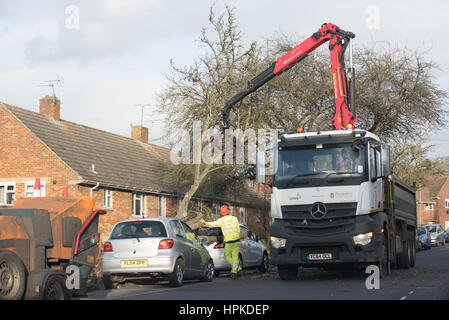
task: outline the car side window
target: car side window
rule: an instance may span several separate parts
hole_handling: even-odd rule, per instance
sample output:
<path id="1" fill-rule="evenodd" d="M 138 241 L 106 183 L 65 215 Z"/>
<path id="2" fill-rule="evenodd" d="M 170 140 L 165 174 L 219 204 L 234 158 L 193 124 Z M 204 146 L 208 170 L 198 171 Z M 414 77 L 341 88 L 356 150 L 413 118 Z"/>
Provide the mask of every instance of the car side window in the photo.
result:
<path id="1" fill-rule="evenodd" d="M 240 231 L 241 235 L 241 239 L 242 238 L 246 240 L 250 239 L 250 237 L 249 230 L 245 227 L 241 226 Z"/>
<path id="2" fill-rule="evenodd" d="M 170 223 L 170 225 L 172 229 L 175 234 L 175 235 L 180 236 L 184 238 L 188 238 L 187 237 L 179 221 L 175 220 L 171 220 Z"/>
<path id="3" fill-rule="evenodd" d="M 182 222 L 181 223 L 184 228 L 187 239 L 188 239 L 193 242 L 198 242 L 198 239 L 192 229 L 186 224 Z"/>

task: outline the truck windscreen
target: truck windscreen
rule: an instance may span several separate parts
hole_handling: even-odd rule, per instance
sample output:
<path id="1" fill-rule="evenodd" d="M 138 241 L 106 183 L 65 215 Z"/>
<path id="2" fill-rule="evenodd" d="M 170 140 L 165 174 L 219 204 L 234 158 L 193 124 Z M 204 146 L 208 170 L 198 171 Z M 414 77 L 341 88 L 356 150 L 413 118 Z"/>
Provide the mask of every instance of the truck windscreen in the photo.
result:
<path id="1" fill-rule="evenodd" d="M 356 148 L 349 144 L 325 144 L 321 145 L 316 145 L 284 148 L 280 148 L 278 155 L 277 171 L 275 178 L 275 186 L 279 188 L 288 188 L 309 187 L 319 185 L 333 185 L 345 182 L 349 184 L 358 184 L 367 174 L 367 168 L 365 152 L 365 148 Z"/>

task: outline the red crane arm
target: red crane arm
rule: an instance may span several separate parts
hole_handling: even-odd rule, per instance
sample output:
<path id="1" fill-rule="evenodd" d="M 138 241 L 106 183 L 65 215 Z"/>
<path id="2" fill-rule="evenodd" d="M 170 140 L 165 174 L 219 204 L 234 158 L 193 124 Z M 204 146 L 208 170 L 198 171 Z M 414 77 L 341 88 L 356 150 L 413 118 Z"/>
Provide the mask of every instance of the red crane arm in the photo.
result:
<path id="1" fill-rule="evenodd" d="M 327 23 L 322 25 L 320 29 L 310 37 L 278 59 L 268 68 L 260 74 L 248 82 L 247 89 L 238 93 L 228 101 L 222 111 L 223 123 L 223 128 L 228 128 L 229 124 L 228 119 L 230 111 L 234 105 L 240 101 L 276 76 L 289 69 L 295 64 L 308 56 L 308 54 L 324 43 L 329 41 L 329 49 L 331 53 L 332 70 L 336 112 L 331 121 L 332 125 L 338 130 L 343 129 L 353 128 L 357 116 L 354 111 L 353 95 L 354 87 L 354 71 L 351 67 L 349 74 L 349 83 L 346 75 L 346 71 L 344 61 L 344 54 L 350 40 L 356 36 L 353 33 L 342 30 L 337 26 L 331 23 Z"/>

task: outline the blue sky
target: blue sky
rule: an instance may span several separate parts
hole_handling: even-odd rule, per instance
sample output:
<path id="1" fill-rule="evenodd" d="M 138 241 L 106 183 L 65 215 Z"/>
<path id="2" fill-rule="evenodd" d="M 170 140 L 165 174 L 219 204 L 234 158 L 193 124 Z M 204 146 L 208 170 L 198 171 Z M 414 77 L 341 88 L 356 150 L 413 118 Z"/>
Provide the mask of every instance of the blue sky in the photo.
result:
<path id="1" fill-rule="evenodd" d="M 37 111 L 39 99 L 52 91 L 49 87 L 38 86 L 60 74 L 64 79 L 64 85 L 56 87 L 56 92 L 62 101 L 61 118 L 127 136 L 131 135 L 130 125 L 140 123 L 140 111 L 134 104 L 154 104 L 154 96 L 165 82 L 164 73 L 168 73 L 170 58 L 178 65 L 189 65 L 202 51 L 197 42 L 202 27 L 206 26 L 210 6 L 215 4 L 217 13 L 222 13 L 225 3 L 236 7 L 237 18 L 246 42 L 259 41 L 284 33 L 297 35 L 299 39 L 307 37 L 318 29 L 323 22 L 332 22 L 357 34 L 354 46 L 375 46 L 385 40 L 397 46 L 429 51 L 428 57 L 440 66 L 441 71 L 435 76 L 442 89 L 449 91 L 449 43 L 444 33 L 448 28 L 449 2 L 445 1 L 349 1 L 294 1 L 242 0 L 238 1 L 180 0 L 102 0 L 88 1 L 42 0 L 38 1 L 20 0 L 12 1 L 0 0 L 0 101 Z M 144 124 L 150 128 L 150 141 L 157 144 L 163 143 L 164 127 L 150 107 L 145 110 Z M 437 144 L 435 155 L 449 156 L 449 127 L 439 132 L 429 132 L 430 141 Z M 74 12 L 67 9 L 74 5 L 79 11 L 79 29 L 66 28 L 68 22 Z"/>

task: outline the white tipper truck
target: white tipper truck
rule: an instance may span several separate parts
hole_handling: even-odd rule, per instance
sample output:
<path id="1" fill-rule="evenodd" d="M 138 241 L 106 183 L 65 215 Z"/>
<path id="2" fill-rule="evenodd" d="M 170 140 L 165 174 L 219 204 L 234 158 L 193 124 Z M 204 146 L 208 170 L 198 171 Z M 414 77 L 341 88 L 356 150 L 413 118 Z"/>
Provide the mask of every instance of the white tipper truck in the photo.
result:
<path id="1" fill-rule="evenodd" d="M 275 157 L 277 167 L 273 183 L 271 198 L 271 213 L 273 221 L 271 228 L 271 262 L 277 266 L 280 278 L 286 280 L 296 278 L 299 266 L 332 268 L 377 265 L 383 278 L 392 267 L 405 268 L 414 267 L 416 255 L 416 212 L 415 189 L 392 176 L 390 168 L 390 154 L 388 145 L 384 144 L 377 136 L 367 131 L 357 129 L 303 133 L 283 133 L 278 136 Z"/>

